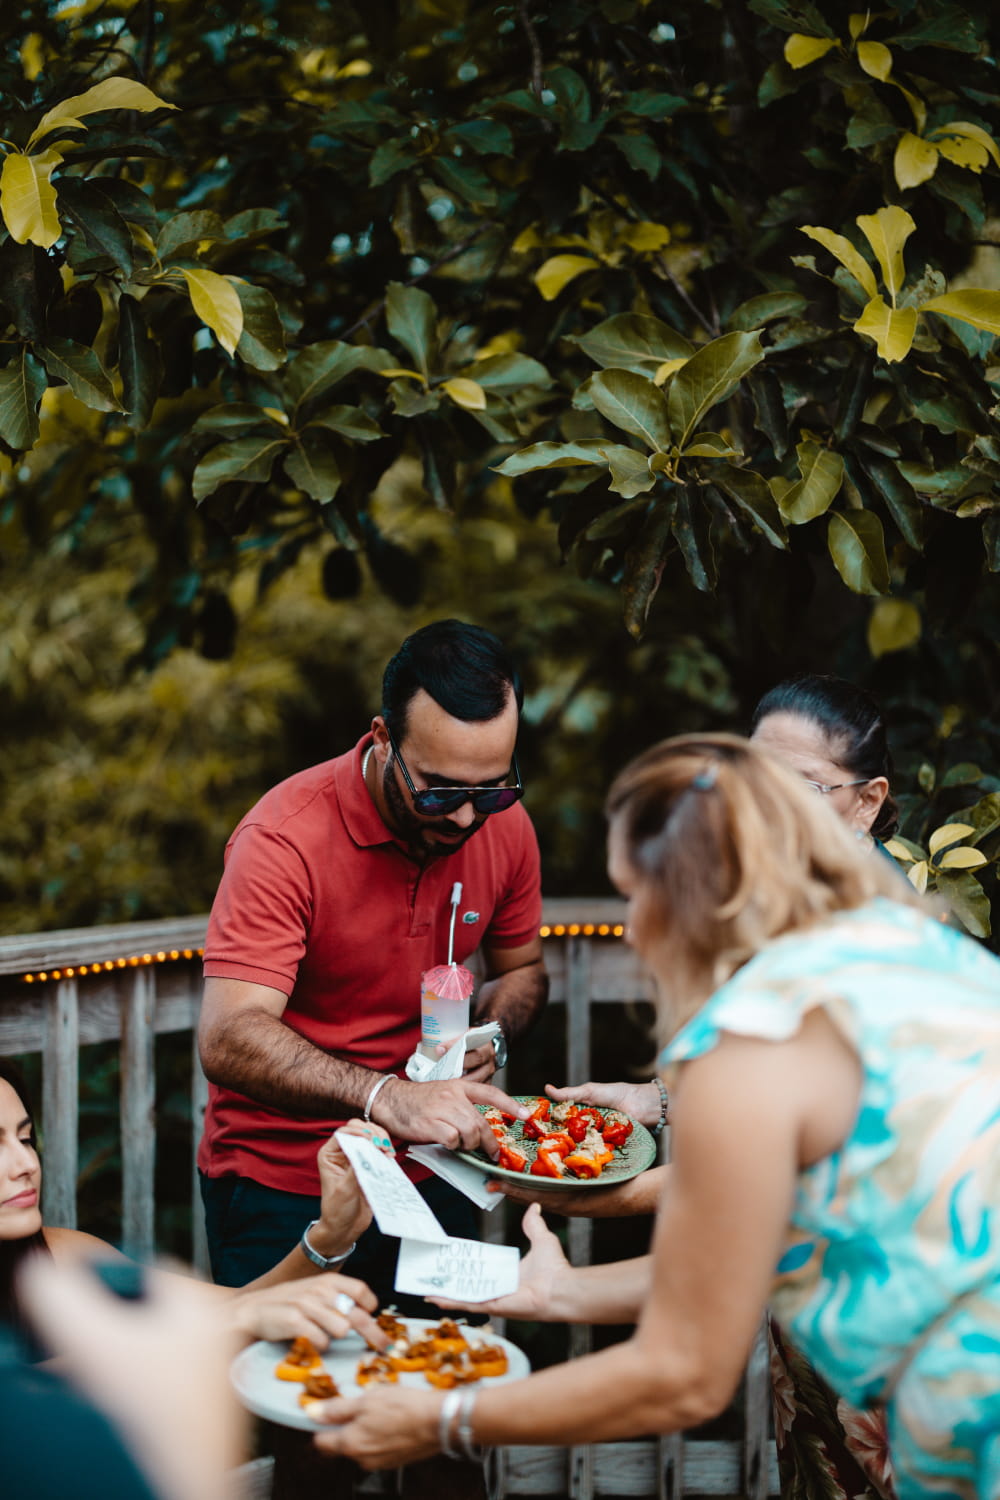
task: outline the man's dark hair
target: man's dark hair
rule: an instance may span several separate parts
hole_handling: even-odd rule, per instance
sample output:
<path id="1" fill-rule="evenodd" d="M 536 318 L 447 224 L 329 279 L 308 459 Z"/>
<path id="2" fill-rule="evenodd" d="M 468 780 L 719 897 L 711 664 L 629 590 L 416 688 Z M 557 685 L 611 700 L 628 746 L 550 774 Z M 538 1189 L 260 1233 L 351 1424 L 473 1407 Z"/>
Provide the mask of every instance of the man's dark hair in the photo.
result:
<path id="1" fill-rule="evenodd" d="M 450 716 L 467 722 L 484 723 L 501 715 L 513 691 L 519 713 L 523 702 L 523 682 L 501 641 L 485 629 L 454 619 L 436 621 L 410 635 L 387 665 L 382 681 L 382 716 L 398 743 L 405 737 L 408 705 L 421 688 Z"/>
<path id="2" fill-rule="evenodd" d="M 753 712 L 750 733 L 754 732 L 765 719 L 776 713 L 787 713 L 812 722 L 824 733 L 834 752 L 834 759 L 848 770 L 853 777 L 871 779 L 884 776 L 891 784 L 893 766 L 884 718 L 876 701 L 867 691 L 843 679 L 830 675 L 806 674 L 780 683 L 764 694 Z M 872 835 L 881 842 L 892 836 L 898 824 L 898 808 L 890 794 L 885 800 L 872 827 Z"/>

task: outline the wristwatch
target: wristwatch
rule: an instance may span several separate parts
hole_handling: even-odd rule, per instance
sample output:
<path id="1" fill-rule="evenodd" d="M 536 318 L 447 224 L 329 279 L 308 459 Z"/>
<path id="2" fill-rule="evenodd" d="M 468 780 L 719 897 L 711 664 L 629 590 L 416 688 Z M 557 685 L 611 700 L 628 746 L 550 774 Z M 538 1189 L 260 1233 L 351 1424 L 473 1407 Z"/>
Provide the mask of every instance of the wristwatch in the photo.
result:
<path id="1" fill-rule="evenodd" d="M 502 1069 L 507 1063 L 509 1054 L 507 1042 L 502 1031 L 498 1031 L 492 1038 L 492 1046 L 494 1051 L 495 1065 L 496 1070 Z"/>

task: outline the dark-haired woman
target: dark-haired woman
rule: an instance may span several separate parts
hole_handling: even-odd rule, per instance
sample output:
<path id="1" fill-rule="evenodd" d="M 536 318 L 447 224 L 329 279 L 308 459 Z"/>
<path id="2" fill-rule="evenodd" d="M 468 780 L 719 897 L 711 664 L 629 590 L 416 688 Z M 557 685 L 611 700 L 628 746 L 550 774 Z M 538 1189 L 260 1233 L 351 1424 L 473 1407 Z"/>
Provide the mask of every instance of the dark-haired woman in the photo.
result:
<path id="1" fill-rule="evenodd" d="M 43 1224 L 41 1210 L 41 1170 L 30 1098 L 19 1068 L 0 1057 L 0 1321 L 17 1326 L 21 1321 L 17 1292 L 17 1273 L 25 1258 L 38 1253 L 58 1260 L 119 1256 L 109 1244 L 80 1230 Z M 385 1341 L 369 1314 L 376 1310 L 376 1298 L 362 1282 L 329 1270 L 320 1274 L 300 1243 L 269 1272 L 238 1292 L 225 1287 L 212 1290 L 228 1303 L 232 1329 L 244 1338 L 310 1337 L 320 1347 L 355 1328 L 381 1347 Z M 370 1211 L 355 1182 L 353 1171 L 333 1139 L 318 1154 L 323 1193 L 322 1218 L 308 1228 L 309 1245 L 324 1259 L 345 1259 L 370 1220 Z M 354 1122 L 351 1129 L 381 1137 L 373 1127 Z"/>

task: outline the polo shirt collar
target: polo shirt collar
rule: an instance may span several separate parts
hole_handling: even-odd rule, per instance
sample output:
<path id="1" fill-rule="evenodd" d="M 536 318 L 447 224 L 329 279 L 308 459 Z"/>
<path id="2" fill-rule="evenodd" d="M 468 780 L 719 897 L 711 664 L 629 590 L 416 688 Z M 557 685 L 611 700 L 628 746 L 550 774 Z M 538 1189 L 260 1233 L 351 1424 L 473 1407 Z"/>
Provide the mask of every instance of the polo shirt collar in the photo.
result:
<path id="1" fill-rule="evenodd" d="M 369 847 L 391 842 L 402 849 L 401 842 L 384 823 L 364 782 L 362 767 L 364 756 L 373 743 L 373 736 L 368 732 L 358 743 L 354 749 L 340 758 L 336 771 L 336 782 L 339 805 L 346 829 L 358 847 Z"/>

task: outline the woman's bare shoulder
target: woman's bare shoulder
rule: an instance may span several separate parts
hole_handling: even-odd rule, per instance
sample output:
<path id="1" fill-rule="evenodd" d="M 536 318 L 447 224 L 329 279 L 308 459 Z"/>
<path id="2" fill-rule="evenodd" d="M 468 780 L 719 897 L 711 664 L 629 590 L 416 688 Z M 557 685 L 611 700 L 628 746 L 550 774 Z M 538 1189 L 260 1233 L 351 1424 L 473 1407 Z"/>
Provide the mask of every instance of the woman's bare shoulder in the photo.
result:
<path id="1" fill-rule="evenodd" d="M 91 1234 L 71 1228 L 45 1226 L 44 1235 L 47 1246 L 57 1260 L 82 1259 L 96 1256 L 109 1257 L 125 1260 L 124 1256 L 109 1243 Z"/>

